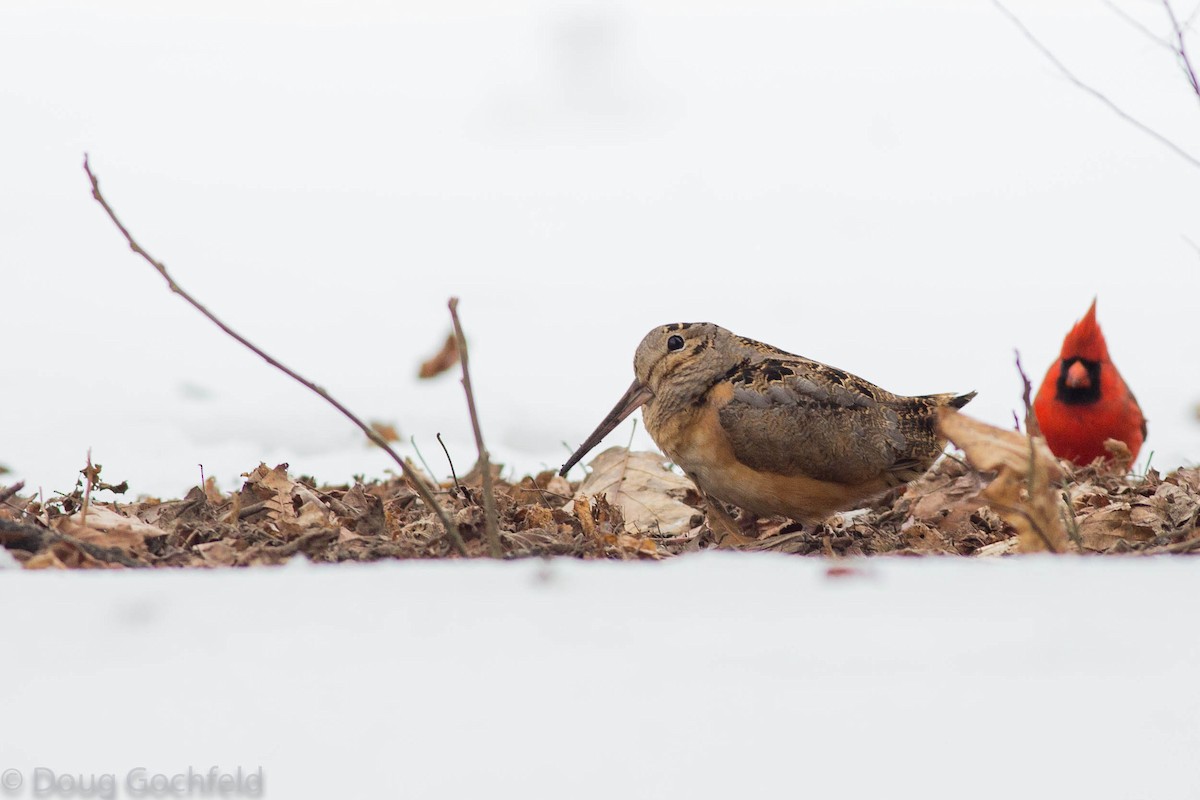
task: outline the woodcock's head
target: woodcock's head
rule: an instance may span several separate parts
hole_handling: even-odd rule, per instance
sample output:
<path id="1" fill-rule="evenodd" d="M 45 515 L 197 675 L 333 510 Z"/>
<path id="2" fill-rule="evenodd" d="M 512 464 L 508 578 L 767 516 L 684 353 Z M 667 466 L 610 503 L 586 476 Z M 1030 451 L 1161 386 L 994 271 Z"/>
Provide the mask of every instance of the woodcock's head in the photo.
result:
<path id="1" fill-rule="evenodd" d="M 725 329 L 711 323 L 673 323 L 655 328 L 647 334 L 637 348 L 634 359 L 635 380 L 622 398 L 596 429 L 562 467 L 559 475 L 564 475 L 622 421 L 644 404 L 659 401 L 687 403 L 703 394 L 710 386 L 739 360 L 736 352 L 736 337 Z"/>

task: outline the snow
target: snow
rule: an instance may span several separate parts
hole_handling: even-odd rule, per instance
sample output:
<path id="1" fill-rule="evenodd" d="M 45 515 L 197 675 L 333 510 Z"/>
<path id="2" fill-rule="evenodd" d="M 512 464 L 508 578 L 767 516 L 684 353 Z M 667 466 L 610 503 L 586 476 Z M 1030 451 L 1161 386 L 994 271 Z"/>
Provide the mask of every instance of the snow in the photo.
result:
<path id="1" fill-rule="evenodd" d="M 848 562 L 862 573 L 832 578 L 822 560 L 709 553 L 664 563 L 604 563 L 568 561 L 398 563 L 211 572 L 10 574 L 0 585 L 6 655 L 0 668 L 3 768 L 122 776 L 139 765 L 160 773 L 261 768 L 268 797 L 699 797 L 756 796 L 1008 798 L 1019 795 L 1112 798 L 1195 796 L 1200 787 L 1194 756 L 1200 744 L 1200 697 L 1194 687 L 1200 647 L 1187 622 L 1199 598 L 1200 564 L 1196 560 L 1028 558 L 986 562 L 942 559 Z"/>
<path id="2" fill-rule="evenodd" d="M 383 473 L 389 462 L 332 410 L 240 348 L 170 294 L 149 267 L 131 255 L 91 198 L 79 163 L 86 150 L 115 209 L 180 282 L 246 335 L 369 418 L 395 421 L 440 475 L 449 472 L 433 435 L 441 431 L 460 466 L 475 452 L 460 388 L 452 377 L 421 384 L 412 376 L 448 331 L 447 297 L 461 295 L 484 431 L 493 454 L 519 474 L 561 464 L 629 384 L 633 350 L 646 329 L 671 320 L 704 320 L 853 371 L 899 393 L 979 390 L 970 412 L 1004 426 L 1020 403 L 1014 347 L 1036 382 L 1094 295 L 1115 358 L 1145 408 L 1157 467 L 1193 463 L 1200 452 L 1194 306 L 1199 289 L 1196 170 L 1064 79 L 990 3 L 841 1 L 795 3 L 508 3 L 504 10 L 464 0 L 431 4 L 219 2 L 182 6 L 139 1 L 10 0 L 0 9 L 0 104 L 10 122 L 0 127 L 0 269 L 4 279 L 7 395 L 0 425 L 0 462 L 43 491 L 70 490 L 89 445 L 109 480 L 129 480 L 135 492 L 179 496 L 199 480 L 200 464 L 228 490 L 261 459 L 330 481 Z M 1073 70 L 1142 120 L 1185 145 L 1196 140 L 1195 100 L 1173 60 L 1100 2 L 1015 0 L 1010 6 Z M 1156 4 L 1121 4 L 1156 31 L 1166 23 Z"/>

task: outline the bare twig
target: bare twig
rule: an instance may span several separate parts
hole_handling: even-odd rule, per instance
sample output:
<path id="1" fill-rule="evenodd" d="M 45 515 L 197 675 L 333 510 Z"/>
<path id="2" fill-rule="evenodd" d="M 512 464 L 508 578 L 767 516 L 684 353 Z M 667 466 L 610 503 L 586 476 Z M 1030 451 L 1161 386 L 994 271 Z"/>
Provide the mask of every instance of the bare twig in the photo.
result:
<path id="1" fill-rule="evenodd" d="M 1104 5 L 1108 7 L 1111 11 L 1120 17 L 1128 24 L 1136 29 L 1140 32 L 1149 40 L 1155 44 L 1173 53 L 1176 53 L 1175 47 L 1168 41 L 1162 38 L 1111 0 L 1103 0 Z"/>
<path id="2" fill-rule="evenodd" d="M 1023 402 L 1025 410 L 1025 427 L 1027 436 L 1041 436 L 1040 428 L 1031 402 L 1032 386 L 1030 380 L 1022 367 L 1019 350 L 1014 349 L 1015 364 L 1023 384 Z"/>
<path id="3" fill-rule="evenodd" d="M 1037 49 L 1071 82 L 1079 88 L 1094 97 L 1123 119 L 1169 148 L 1193 166 L 1200 168 L 1200 160 L 1183 149 L 1172 141 L 1123 110 L 1104 94 L 1080 79 L 1039 40 L 1022 21 L 999 0 L 992 0 L 993 5 L 1014 24 L 1031 44 Z"/>
<path id="4" fill-rule="evenodd" d="M 1034 441 L 1034 437 L 1040 437 L 1042 433 L 1031 402 L 1032 384 L 1022 366 L 1019 350 L 1014 349 L 1015 364 L 1023 384 L 1022 398 L 1025 410 L 1025 434 L 1029 444 L 1029 465 L 1026 491 L 1029 497 L 1034 497 L 1036 492 L 1037 458 Z M 1050 552 L 1059 552 L 1049 536 L 1033 516 L 1026 513 L 1025 516 Z M 1070 507 L 1069 502 L 1065 511 L 1060 508 L 1060 514 L 1065 524 Z M 1080 539 L 1077 543 L 1082 551 L 1082 544 Z M 1070 517 L 1072 524 L 1074 520 L 1073 513 Z M 1078 532 L 1076 527 L 1076 540 L 1078 540 Z M 1067 495 L 1065 491 L 1062 496 L 1066 499 Z"/>
<path id="5" fill-rule="evenodd" d="M 537 483 L 536 477 L 530 475 L 529 479 L 534 489 L 540 496 L 544 504 L 548 507 L 553 508 L 554 504 L 552 503 L 547 495 L 550 494 L 565 500 L 571 500 L 571 498 L 552 492 L 548 492 L 548 490 L 543 490 Z"/>
<path id="6" fill-rule="evenodd" d="M 1163 0 L 1163 5 L 1171 23 L 1175 41 L 1173 47 L 1182 68 L 1192 88 L 1194 94 L 1200 99 L 1200 83 L 1191 62 L 1187 51 L 1184 31 L 1169 0 Z"/>
<path id="7" fill-rule="evenodd" d="M 1025 409 L 1025 432 L 1029 442 L 1029 475 L 1027 487 L 1030 497 L 1034 495 L 1037 464 L 1033 438 L 1041 436 L 1040 426 L 1031 402 L 1032 384 L 1022 366 L 1019 350 L 1014 349 L 1015 363 L 1023 384 L 1023 402 Z M 1073 513 L 1066 484 L 1064 479 L 1061 496 L 1065 503 L 1060 509 L 1060 515 L 1069 538 L 1076 546 L 1080 553 L 1084 551 L 1078 525 Z M 1040 524 L 1027 515 L 1036 532 L 1051 552 L 1059 552 Z"/>
<path id="8" fill-rule="evenodd" d="M 449 465 L 453 482 L 455 487 L 462 495 L 465 502 L 472 502 L 472 499 L 466 487 L 462 485 L 457 476 L 452 459 L 445 444 L 439 432 L 436 434 L 436 438 L 446 457 Z"/>
<path id="9" fill-rule="evenodd" d="M 80 514 L 80 525 L 86 528 L 86 520 L 90 502 L 90 496 L 92 488 L 94 475 L 94 470 L 91 458 L 91 448 L 89 447 L 87 452 L 86 467 L 84 472 L 86 483 L 84 496 Z"/>
<path id="10" fill-rule="evenodd" d="M 1075 545 L 1078 552 L 1083 553 L 1085 549 L 1079 524 L 1074 512 L 1069 490 L 1064 479 L 1061 494 L 1063 505 L 1061 511 L 1061 515 L 1071 542 Z"/>
<path id="11" fill-rule="evenodd" d="M 1200 3 L 1197 3 L 1192 10 L 1184 20 L 1182 26 L 1184 33 L 1186 34 L 1191 32 L 1198 15 L 1200 15 Z"/>
<path id="12" fill-rule="evenodd" d="M 484 443 L 476 410 L 469 374 L 469 362 L 467 346 L 457 312 L 458 298 L 453 296 L 448 303 L 458 347 L 462 371 L 462 384 L 466 394 L 469 414 L 478 450 L 483 485 L 485 520 L 486 525 L 485 529 L 490 556 L 500 558 L 503 554 L 500 541 L 498 515 L 495 502 L 489 455 Z"/>
<path id="13" fill-rule="evenodd" d="M 416 442 L 415 435 L 410 435 L 410 443 L 420 462 L 425 469 L 427 474 L 432 477 L 434 473 L 424 458 Z"/>
<path id="14" fill-rule="evenodd" d="M 163 263 L 155 259 L 137 243 L 128 230 L 120 221 L 100 191 L 98 178 L 92 173 L 86 153 L 83 165 L 91 183 L 93 197 L 101 206 L 125 239 L 132 251 L 140 256 L 162 276 L 171 291 L 177 294 L 224 332 L 268 363 L 324 399 L 363 432 L 369 440 L 385 451 L 399 466 L 403 475 L 413 486 L 423 501 L 439 518 L 455 549 L 462 555 L 466 555 L 466 548 L 455 522 L 436 500 L 433 491 L 419 473 L 404 461 L 379 434 L 323 389 L 281 363 L 232 329 L 180 287 L 171 277 Z"/>

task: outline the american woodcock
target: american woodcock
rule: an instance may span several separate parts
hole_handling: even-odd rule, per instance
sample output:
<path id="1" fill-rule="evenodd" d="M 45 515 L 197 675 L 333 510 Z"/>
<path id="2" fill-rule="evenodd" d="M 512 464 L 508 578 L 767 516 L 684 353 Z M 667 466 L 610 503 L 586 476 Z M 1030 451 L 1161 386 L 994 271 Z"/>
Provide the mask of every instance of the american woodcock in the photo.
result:
<path id="1" fill-rule="evenodd" d="M 846 509 L 924 473 L 945 447 L 933 428 L 938 406 L 963 407 L 976 393 L 909 397 L 892 394 L 850 373 L 735 334 L 712 323 L 676 323 L 655 328 L 639 343 L 634 360 L 636 380 L 610 413 L 565 464 L 559 474 L 564 474 L 639 406 L 648 431 L 666 455 L 678 464 L 703 493 L 761 516 L 782 515 L 804 522 L 819 521 L 835 510 Z"/>

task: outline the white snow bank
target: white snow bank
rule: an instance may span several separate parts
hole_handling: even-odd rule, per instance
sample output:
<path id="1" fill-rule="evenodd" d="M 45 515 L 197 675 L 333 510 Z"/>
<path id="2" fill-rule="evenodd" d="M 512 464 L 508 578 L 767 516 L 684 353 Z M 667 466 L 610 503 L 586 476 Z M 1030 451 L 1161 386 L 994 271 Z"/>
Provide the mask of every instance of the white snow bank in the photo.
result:
<path id="1" fill-rule="evenodd" d="M 1200 561 L 1176 559 L 879 560 L 854 563 L 861 574 L 830 577 L 828 561 L 781 557 L 708 554 L 659 564 L 551 562 L 421 562 L 209 572 L 8 573 L 0 583 L 5 653 L 0 662 L 0 769 L 18 768 L 27 782 L 14 796 L 30 797 L 32 769 L 123 777 L 136 766 L 163 773 L 263 768 L 267 797 L 914 797 L 1183 797 L 1200 793 L 1200 704 L 1195 681 L 1200 655 L 1193 617 L 1200 595 Z"/>

